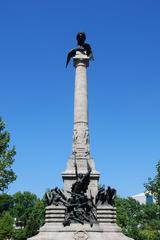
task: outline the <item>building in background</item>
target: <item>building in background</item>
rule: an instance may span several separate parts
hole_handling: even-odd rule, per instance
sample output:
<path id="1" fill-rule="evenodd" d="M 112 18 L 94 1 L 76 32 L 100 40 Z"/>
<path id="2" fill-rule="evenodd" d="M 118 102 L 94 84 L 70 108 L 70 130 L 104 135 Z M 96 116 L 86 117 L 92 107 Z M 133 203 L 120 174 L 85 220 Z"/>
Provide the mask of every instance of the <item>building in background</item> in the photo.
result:
<path id="1" fill-rule="evenodd" d="M 147 194 L 145 193 L 141 193 L 131 196 L 132 198 L 136 200 L 141 204 L 150 204 L 155 202 L 154 199 L 153 195 L 152 195 L 148 193 Z"/>

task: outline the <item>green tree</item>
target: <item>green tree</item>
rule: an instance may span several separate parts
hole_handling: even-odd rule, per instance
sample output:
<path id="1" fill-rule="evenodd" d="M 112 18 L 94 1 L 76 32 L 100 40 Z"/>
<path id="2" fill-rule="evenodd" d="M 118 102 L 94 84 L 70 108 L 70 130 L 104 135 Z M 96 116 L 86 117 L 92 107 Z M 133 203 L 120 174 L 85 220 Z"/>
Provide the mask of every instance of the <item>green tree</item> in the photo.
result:
<path id="1" fill-rule="evenodd" d="M 160 240 L 160 223 L 159 206 L 156 204 L 139 204 L 139 202 L 131 198 L 125 199 L 117 197 L 116 201 L 117 213 L 117 222 L 120 227 L 121 227 L 124 234 L 136 240 Z"/>
<path id="2" fill-rule="evenodd" d="M 145 226 L 143 227 L 145 228 L 149 230 L 149 229 L 156 230 L 160 230 L 160 221 L 159 206 L 155 204 L 148 204 L 144 205 L 145 204 L 141 205 L 141 209 L 142 217 L 140 220 L 141 220 L 141 225 Z"/>
<path id="3" fill-rule="evenodd" d="M 155 204 L 148 204 L 144 205 L 141 205 L 141 210 L 142 216 L 140 220 L 139 237 L 140 240 L 156 240 L 160 239 L 160 231 L 159 233 L 160 227 L 160 219 L 159 210 L 159 206 Z"/>
<path id="4" fill-rule="evenodd" d="M 3 239 L 3 240 L 9 238 L 9 234 L 11 236 L 13 240 L 25 240 L 30 237 L 38 233 L 39 228 L 44 224 L 45 206 L 44 199 L 40 200 L 35 194 L 28 192 L 18 192 L 13 195 L 12 196 L 7 194 L 0 194 L 0 240 Z"/>
<path id="5" fill-rule="evenodd" d="M 30 215 L 27 222 L 26 226 L 25 230 L 26 228 L 26 232 L 27 238 L 28 238 L 37 234 L 39 229 L 44 223 L 45 207 L 44 201 L 42 200 L 38 200 L 34 206 Z"/>
<path id="6" fill-rule="evenodd" d="M 21 228 L 23 229 L 16 229 L 14 233 L 13 239 L 16 240 L 26 240 L 27 239 L 26 235 L 26 231 L 25 228 Z"/>
<path id="7" fill-rule="evenodd" d="M 0 118 L 0 191 L 2 192 L 6 189 L 7 189 L 9 184 L 16 180 L 16 175 L 12 169 L 12 165 L 14 161 L 14 157 L 16 153 L 15 148 L 9 149 L 10 135 L 8 131 L 5 131 L 5 125 L 4 121 Z"/>
<path id="8" fill-rule="evenodd" d="M 13 200 L 12 196 L 4 193 L 5 194 L 0 194 L 0 218 L 4 212 L 7 211 L 9 211 L 12 207 L 13 209 Z"/>
<path id="9" fill-rule="evenodd" d="M 16 221 L 21 221 L 25 227 L 27 222 L 27 221 L 32 211 L 34 206 L 38 200 L 37 196 L 35 194 L 25 191 L 27 192 L 18 192 L 16 193 L 12 196 L 13 200 L 13 206 L 14 206 L 11 211 L 12 216 L 18 220 Z"/>
<path id="10" fill-rule="evenodd" d="M 1 219 L 0 220 L 0 240 L 4 240 L 11 239 L 14 233 L 14 225 L 13 227 L 14 221 L 12 217 L 9 212 L 5 212 L 5 213 Z"/>
<path id="11" fill-rule="evenodd" d="M 130 198 L 126 199 L 117 197 L 116 201 L 117 215 L 117 224 L 121 227 L 124 234 L 135 239 L 135 240 L 139 240 L 138 237 L 138 230 L 141 217 L 141 206 L 138 201 L 134 200 L 136 199 Z"/>
<path id="12" fill-rule="evenodd" d="M 23 228 L 15 231 L 14 239 L 17 240 L 21 240 L 26 239 L 38 233 L 38 229 L 43 225 L 44 221 L 44 219 L 45 205 L 43 200 L 38 199 L 36 195 L 32 193 L 28 192 L 17 192 L 12 196 L 13 200 L 13 207 L 10 212 L 13 217 L 17 219 L 15 220 L 22 223 Z"/>
<path id="13" fill-rule="evenodd" d="M 160 240 L 160 235 L 157 231 L 144 229 L 145 230 L 140 230 L 139 233 L 139 240 Z"/>
<path id="14" fill-rule="evenodd" d="M 157 204 L 160 206 L 160 160 L 159 160 L 156 166 L 157 173 L 155 177 L 154 178 L 154 179 L 149 178 L 148 181 L 149 182 L 144 184 L 144 185 L 147 191 L 148 191 L 153 194 L 153 195 L 155 199 Z"/>

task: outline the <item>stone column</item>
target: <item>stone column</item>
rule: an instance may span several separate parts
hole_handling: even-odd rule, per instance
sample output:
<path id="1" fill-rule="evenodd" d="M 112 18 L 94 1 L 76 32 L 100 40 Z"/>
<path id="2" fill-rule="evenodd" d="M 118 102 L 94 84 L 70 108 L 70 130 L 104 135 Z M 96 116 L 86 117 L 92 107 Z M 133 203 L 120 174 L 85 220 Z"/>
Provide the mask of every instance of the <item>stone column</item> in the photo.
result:
<path id="1" fill-rule="evenodd" d="M 87 68 L 89 65 L 89 57 L 86 55 L 79 53 L 73 58 L 75 69 L 76 67 L 75 76 L 75 82 L 74 103 L 74 123 L 73 138 L 73 142 L 72 151 L 76 154 L 76 158 L 78 157 L 83 158 L 87 155 L 89 154 L 89 140 L 88 119 L 88 97 L 87 76 Z"/>
<path id="2" fill-rule="evenodd" d="M 89 192 L 91 191 L 93 196 L 95 196 L 97 192 L 98 188 L 98 182 L 100 175 L 100 173 L 96 171 L 94 161 L 91 157 L 90 152 L 89 139 L 88 116 L 88 98 L 87 75 L 87 67 L 89 66 L 89 62 L 90 58 L 88 56 L 81 53 L 77 51 L 76 55 L 73 59 L 75 70 L 75 80 L 74 103 L 74 120 L 73 133 L 72 152 L 71 156 L 67 164 L 67 169 L 62 173 L 62 177 L 64 182 L 64 190 L 66 195 L 68 195 L 68 191 L 70 191 L 73 183 L 76 179 L 75 168 L 75 164 L 76 162 L 78 173 L 86 174 L 88 170 L 88 163 L 92 169 L 90 180 L 89 188 Z"/>

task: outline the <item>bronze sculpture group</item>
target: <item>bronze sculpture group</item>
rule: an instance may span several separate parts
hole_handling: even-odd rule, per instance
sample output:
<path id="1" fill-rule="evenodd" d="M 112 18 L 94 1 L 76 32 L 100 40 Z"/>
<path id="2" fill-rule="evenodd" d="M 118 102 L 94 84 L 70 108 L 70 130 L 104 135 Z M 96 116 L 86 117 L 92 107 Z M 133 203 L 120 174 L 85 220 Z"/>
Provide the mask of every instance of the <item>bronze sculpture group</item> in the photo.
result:
<path id="1" fill-rule="evenodd" d="M 103 186 L 99 188 L 98 192 L 95 198 L 93 197 L 91 191 L 88 195 L 87 192 L 90 181 L 90 177 L 92 169 L 90 167 L 88 163 L 88 170 L 86 174 L 82 174 L 77 172 L 77 165 L 75 161 L 75 167 L 76 181 L 72 185 L 70 193 L 70 197 L 68 199 L 65 195 L 63 191 L 57 188 L 57 187 L 45 193 L 45 201 L 47 206 L 52 205 L 56 205 L 54 206 L 60 205 L 65 206 L 66 210 L 65 215 L 65 219 L 63 223 L 64 226 L 68 226 L 72 223 L 79 223 L 83 224 L 85 223 L 89 223 L 92 228 L 93 224 L 97 222 L 96 210 L 97 206 L 104 205 L 110 205 L 114 206 L 114 201 L 116 194 L 116 190 L 109 187 L 106 190 L 104 186 Z"/>

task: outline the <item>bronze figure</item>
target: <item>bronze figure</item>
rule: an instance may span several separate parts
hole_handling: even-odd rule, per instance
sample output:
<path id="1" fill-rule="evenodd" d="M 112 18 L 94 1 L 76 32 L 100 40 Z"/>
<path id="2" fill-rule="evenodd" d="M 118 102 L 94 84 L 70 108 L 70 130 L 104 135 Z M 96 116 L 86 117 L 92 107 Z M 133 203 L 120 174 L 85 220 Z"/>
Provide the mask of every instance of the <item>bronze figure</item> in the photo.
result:
<path id="1" fill-rule="evenodd" d="M 90 44 L 86 43 L 85 44 L 86 36 L 84 32 L 79 32 L 77 35 L 76 40 L 77 38 L 77 42 L 78 48 L 73 49 L 69 52 L 67 56 L 66 66 L 66 68 L 71 58 L 75 56 L 77 51 L 81 52 L 82 54 L 87 55 L 90 59 L 94 60 L 93 54 Z"/>

